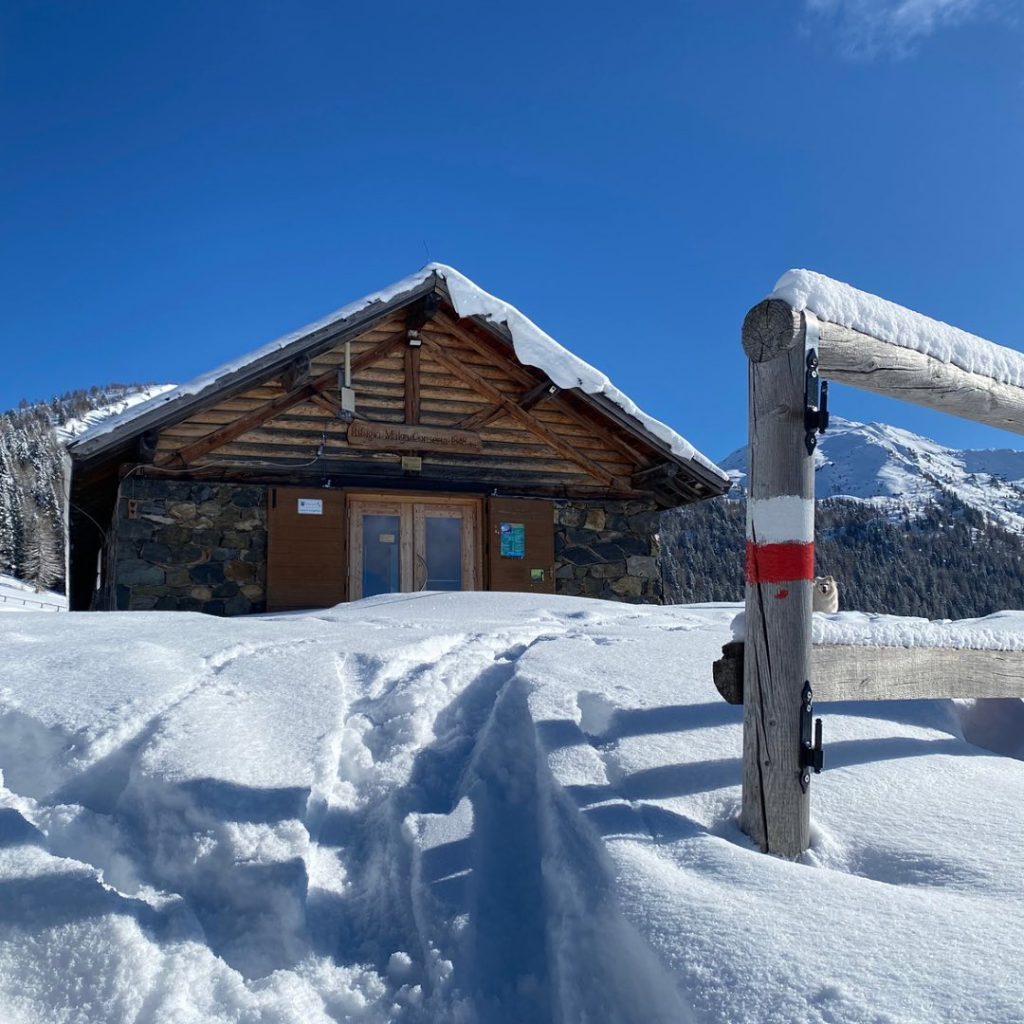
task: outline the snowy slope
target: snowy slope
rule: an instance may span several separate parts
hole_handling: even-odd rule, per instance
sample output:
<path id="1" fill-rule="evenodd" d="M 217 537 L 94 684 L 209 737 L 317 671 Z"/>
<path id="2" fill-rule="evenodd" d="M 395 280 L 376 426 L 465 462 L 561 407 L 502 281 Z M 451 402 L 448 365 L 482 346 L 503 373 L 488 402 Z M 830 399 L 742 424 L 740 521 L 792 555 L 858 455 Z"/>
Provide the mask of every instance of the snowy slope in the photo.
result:
<path id="1" fill-rule="evenodd" d="M 67 601 L 65 595 L 48 590 L 40 590 L 30 584 L 10 576 L 0 574 L 0 612 L 36 610 L 56 611 L 67 610 Z"/>
<path id="2" fill-rule="evenodd" d="M 1024 533 L 1024 452 L 1009 449 L 977 450 L 953 450 L 909 431 L 879 423 L 863 424 L 833 416 L 828 432 L 820 436 L 816 457 L 815 493 L 818 498 L 845 496 L 867 500 L 884 507 L 917 509 L 940 498 L 943 490 L 952 491 L 960 500 L 1016 532 Z M 721 462 L 722 467 L 741 485 L 747 470 L 747 449 L 743 447 Z"/>
<path id="3" fill-rule="evenodd" d="M 5 667 L 0 689 L 0 1020 L 7 1022 L 391 1021 L 499 1024 L 718 1022 L 722 1024 L 1020 1022 L 1024 979 L 1019 967 L 1024 849 L 1020 841 L 1024 763 L 968 745 L 948 701 L 825 707 L 827 772 L 813 784 L 814 849 L 795 865 L 754 851 L 737 827 L 741 715 L 715 693 L 710 672 L 737 606 L 653 608 L 526 594 L 421 594 L 377 598 L 318 613 L 223 619 L 181 613 L 39 614 L 0 618 Z"/>

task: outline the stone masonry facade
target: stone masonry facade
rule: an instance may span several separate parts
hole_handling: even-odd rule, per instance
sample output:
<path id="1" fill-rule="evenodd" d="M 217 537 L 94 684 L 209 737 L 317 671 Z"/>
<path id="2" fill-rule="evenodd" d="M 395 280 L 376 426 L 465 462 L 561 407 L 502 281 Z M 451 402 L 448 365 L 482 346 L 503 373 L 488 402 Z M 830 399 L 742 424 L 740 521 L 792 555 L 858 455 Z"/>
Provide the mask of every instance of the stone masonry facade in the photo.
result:
<path id="1" fill-rule="evenodd" d="M 114 520 L 103 605 L 116 610 L 189 610 L 229 616 L 266 610 L 267 490 L 261 486 L 129 478 L 122 484 Z M 631 603 L 662 604 L 664 599 L 658 531 L 660 514 L 655 505 L 637 501 L 556 501 L 554 513 L 555 581 L 557 594 L 600 598 Z"/>
<path id="2" fill-rule="evenodd" d="M 564 595 L 593 597 L 630 603 L 659 604 L 664 603 L 664 590 L 660 565 L 659 512 L 655 505 L 637 501 L 559 501 L 555 509 L 555 565 L 556 593 Z"/>
<path id="3" fill-rule="evenodd" d="M 266 610 L 266 487 L 128 478 L 121 485 L 115 517 L 105 606 L 120 610 L 193 610 L 219 615 L 237 615 Z"/>

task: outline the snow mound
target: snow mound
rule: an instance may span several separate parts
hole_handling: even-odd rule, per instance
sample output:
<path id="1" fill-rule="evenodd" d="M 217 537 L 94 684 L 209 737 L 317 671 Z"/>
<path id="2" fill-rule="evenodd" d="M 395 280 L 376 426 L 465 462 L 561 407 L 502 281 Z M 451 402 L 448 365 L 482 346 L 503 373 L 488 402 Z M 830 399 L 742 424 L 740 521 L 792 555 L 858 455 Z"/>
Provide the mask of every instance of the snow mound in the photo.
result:
<path id="1" fill-rule="evenodd" d="M 502 1024 L 573 1022 L 890 1022 L 1019 1021 L 1024 989 L 1018 961 L 1024 850 L 1019 842 L 1024 763 L 968 744 L 950 702 L 830 705 L 825 713 L 828 771 L 814 784 L 814 844 L 800 864 L 758 854 L 737 827 L 742 713 L 716 696 L 710 672 L 738 606 L 650 608 L 530 594 L 418 594 L 375 598 L 315 613 L 224 619 L 182 613 L 30 614 L 0 618 L 5 665 L 0 691 L 0 1019 L 7 1021 L 301 1022 L 388 1021 Z"/>
<path id="2" fill-rule="evenodd" d="M 969 372 L 979 374 L 1009 385 L 1024 387 L 1024 352 L 1005 347 L 810 270 L 792 268 L 780 277 L 769 297 L 785 301 L 795 310 L 809 309 L 821 319 L 853 329 L 895 345 L 911 349 Z"/>
<path id="3" fill-rule="evenodd" d="M 419 287 L 435 274 L 445 281 L 453 305 L 460 318 L 477 316 L 508 328 L 517 358 L 522 364 L 537 367 L 562 389 L 578 388 L 586 394 L 604 396 L 666 445 L 679 458 L 695 461 L 725 481 L 723 472 L 673 429 L 643 412 L 630 398 L 612 384 L 608 377 L 562 346 L 542 330 L 514 306 L 486 292 L 454 268 L 438 263 L 429 263 L 418 272 L 345 306 L 324 318 L 274 340 L 264 346 L 118 415 L 104 420 L 76 439 L 80 443 L 108 433 L 157 408 L 215 387 L 224 378 L 253 363 L 301 341 L 312 333 L 350 318 L 376 305 L 383 305 Z"/>

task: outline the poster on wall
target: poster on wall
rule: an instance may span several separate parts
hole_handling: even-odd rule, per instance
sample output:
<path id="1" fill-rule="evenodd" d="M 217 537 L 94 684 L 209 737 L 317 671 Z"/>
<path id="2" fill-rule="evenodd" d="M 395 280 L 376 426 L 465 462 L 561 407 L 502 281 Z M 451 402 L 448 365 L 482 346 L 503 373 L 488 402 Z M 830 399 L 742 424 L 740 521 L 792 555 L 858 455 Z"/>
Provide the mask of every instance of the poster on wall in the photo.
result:
<path id="1" fill-rule="evenodd" d="M 500 545 L 499 552 L 501 557 L 506 558 L 521 559 L 525 558 L 525 525 L 519 523 L 501 522 L 499 526 Z"/>

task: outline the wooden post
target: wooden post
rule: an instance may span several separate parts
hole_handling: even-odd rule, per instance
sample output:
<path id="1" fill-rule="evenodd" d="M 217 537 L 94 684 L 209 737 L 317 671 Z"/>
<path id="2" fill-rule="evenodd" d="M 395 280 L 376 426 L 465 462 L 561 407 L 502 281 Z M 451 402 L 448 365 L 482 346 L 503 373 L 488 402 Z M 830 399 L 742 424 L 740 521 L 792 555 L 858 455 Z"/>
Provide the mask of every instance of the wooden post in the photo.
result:
<path id="1" fill-rule="evenodd" d="M 764 302 L 750 311 L 744 321 L 742 339 L 749 361 L 749 469 L 747 515 L 746 633 L 744 667 L 744 756 L 741 826 L 765 851 L 796 858 L 809 844 L 809 786 L 802 780 L 800 721 L 803 685 L 810 677 L 814 502 L 813 458 L 805 446 L 805 326 L 803 316 L 784 304 Z"/>

